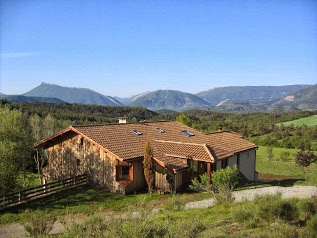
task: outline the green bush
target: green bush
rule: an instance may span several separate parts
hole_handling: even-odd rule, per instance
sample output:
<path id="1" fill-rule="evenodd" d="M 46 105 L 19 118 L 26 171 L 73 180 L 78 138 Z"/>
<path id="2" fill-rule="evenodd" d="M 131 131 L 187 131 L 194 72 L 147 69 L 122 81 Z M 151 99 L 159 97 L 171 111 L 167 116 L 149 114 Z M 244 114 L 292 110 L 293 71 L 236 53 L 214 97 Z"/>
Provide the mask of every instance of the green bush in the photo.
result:
<path id="1" fill-rule="evenodd" d="M 200 189 L 205 191 L 209 191 L 210 187 L 209 189 L 208 177 L 206 173 L 203 174 L 199 176 L 201 178 L 195 178 L 192 180 L 191 181 L 192 184 L 188 186 L 192 189 Z"/>
<path id="2" fill-rule="evenodd" d="M 255 197 L 254 202 L 257 206 L 257 212 L 259 217 L 267 221 L 272 221 L 279 217 L 280 212 L 281 214 L 281 209 L 280 205 L 281 205 L 282 198 L 280 193 L 276 193 L 278 194 L 269 195 L 271 194 L 261 196 L 257 196 Z"/>
<path id="3" fill-rule="evenodd" d="M 292 200 L 283 200 L 281 195 L 282 194 L 279 193 L 271 195 L 269 194 L 261 196 L 256 196 L 254 201 L 257 206 L 257 208 L 258 214 L 260 218 L 265 220 L 271 222 L 277 219 L 281 219 L 288 222 L 297 221 L 299 216 L 299 211 L 297 207 L 295 202 Z"/>
<path id="4" fill-rule="evenodd" d="M 290 201 L 286 200 L 282 200 L 279 207 L 279 215 L 278 213 L 279 218 L 280 218 L 288 222 L 297 221 L 299 216 L 299 212 L 295 202 Z"/>
<path id="5" fill-rule="evenodd" d="M 260 222 L 259 218 L 256 215 L 254 206 L 242 205 L 240 207 L 233 210 L 232 215 L 234 220 L 240 223 L 242 223 L 248 228 L 257 228 Z"/>
<path id="6" fill-rule="evenodd" d="M 212 174 L 212 185 L 218 188 L 218 192 L 213 194 L 218 204 L 223 204 L 230 203 L 234 201 L 234 197 L 232 195 L 232 191 L 235 186 L 238 182 L 239 176 L 239 171 L 236 165 L 235 164 L 233 168 L 229 167 L 229 166 L 224 169 L 221 169 L 217 171 Z"/>

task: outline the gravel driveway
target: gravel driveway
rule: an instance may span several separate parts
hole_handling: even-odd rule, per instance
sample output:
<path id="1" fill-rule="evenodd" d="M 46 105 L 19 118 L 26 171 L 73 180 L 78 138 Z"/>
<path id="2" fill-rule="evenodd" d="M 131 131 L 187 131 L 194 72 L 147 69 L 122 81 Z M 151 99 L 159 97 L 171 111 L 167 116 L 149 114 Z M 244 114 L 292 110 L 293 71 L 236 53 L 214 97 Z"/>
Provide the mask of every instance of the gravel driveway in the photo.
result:
<path id="1" fill-rule="evenodd" d="M 301 186 L 283 187 L 275 186 L 273 187 L 266 187 L 262 188 L 250 189 L 239 191 L 235 191 L 234 190 L 233 195 L 235 199 L 235 202 L 240 202 L 246 200 L 253 200 L 256 195 L 273 194 L 279 192 L 281 193 L 283 198 L 309 198 L 313 195 L 317 195 L 317 187 L 315 186 Z M 201 201 L 188 203 L 185 205 L 185 209 L 206 208 L 213 206 L 215 204 L 215 200 L 212 198 L 208 199 L 206 199 Z"/>

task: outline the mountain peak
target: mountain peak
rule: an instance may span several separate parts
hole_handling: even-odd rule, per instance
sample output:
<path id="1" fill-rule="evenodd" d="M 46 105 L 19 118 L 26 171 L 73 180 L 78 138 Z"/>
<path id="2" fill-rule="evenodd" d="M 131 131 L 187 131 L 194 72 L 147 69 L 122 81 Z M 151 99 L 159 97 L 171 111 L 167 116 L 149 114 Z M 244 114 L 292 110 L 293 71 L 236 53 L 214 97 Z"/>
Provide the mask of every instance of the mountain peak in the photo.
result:
<path id="1" fill-rule="evenodd" d="M 67 87 L 61 86 L 56 84 L 52 84 L 43 82 L 35 88 L 24 94 L 24 96 L 43 97 L 49 97 L 56 98 L 69 103 L 90 104 L 104 105 L 111 106 L 121 106 L 122 104 L 113 97 L 103 95 L 90 89 L 83 88 Z"/>

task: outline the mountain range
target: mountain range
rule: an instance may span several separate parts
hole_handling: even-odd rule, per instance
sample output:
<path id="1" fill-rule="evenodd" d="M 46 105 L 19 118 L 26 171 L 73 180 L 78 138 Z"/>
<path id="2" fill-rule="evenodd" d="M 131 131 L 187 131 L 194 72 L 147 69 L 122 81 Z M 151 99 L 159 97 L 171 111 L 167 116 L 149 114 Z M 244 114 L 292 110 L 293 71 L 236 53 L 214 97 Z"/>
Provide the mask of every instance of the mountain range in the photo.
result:
<path id="1" fill-rule="evenodd" d="M 229 112 L 256 112 L 272 110 L 286 110 L 280 107 L 287 107 L 287 110 L 304 110 L 317 109 L 317 85 L 297 85 L 275 86 L 256 86 L 234 87 L 221 87 L 212 89 L 198 93 L 196 95 L 179 91 L 171 90 L 159 90 L 152 92 L 146 92 L 129 98 L 125 98 L 106 96 L 92 90 L 85 88 L 64 87 L 54 84 L 43 83 L 22 95 L 13 96 L 1 95 L 1 98 L 13 103 L 24 102 L 35 102 L 37 101 L 59 103 L 65 102 L 68 103 L 91 104 L 118 106 L 126 105 L 131 106 L 141 106 L 153 110 L 160 110 L 164 109 L 180 111 L 192 108 L 199 108 L 218 111 Z"/>

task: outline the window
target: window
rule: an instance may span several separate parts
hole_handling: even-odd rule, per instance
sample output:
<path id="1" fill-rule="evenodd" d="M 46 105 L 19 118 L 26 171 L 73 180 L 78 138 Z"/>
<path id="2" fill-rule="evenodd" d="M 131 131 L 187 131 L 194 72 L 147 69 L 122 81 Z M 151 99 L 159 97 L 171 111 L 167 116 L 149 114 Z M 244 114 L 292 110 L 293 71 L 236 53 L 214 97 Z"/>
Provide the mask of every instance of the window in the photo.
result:
<path id="1" fill-rule="evenodd" d="M 186 130 L 182 130 L 184 131 L 180 131 L 185 135 L 189 137 L 194 136 L 196 135 Z"/>
<path id="2" fill-rule="evenodd" d="M 76 162 L 77 166 L 80 166 L 81 162 L 80 159 L 77 159 Z"/>
<path id="3" fill-rule="evenodd" d="M 240 164 L 240 154 L 241 153 L 237 154 L 237 168 L 239 168 Z"/>
<path id="4" fill-rule="evenodd" d="M 83 146 L 84 144 L 84 139 L 85 138 L 81 137 L 80 142 L 80 146 Z"/>
<path id="5" fill-rule="evenodd" d="M 156 128 L 157 131 L 161 133 L 162 133 L 166 132 L 161 128 Z"/>
<path id="6" fill-rule="evenodd" d="M 125 180 L 129 179 L 129 174 L 131 166 L 127 165 L 118 165 L 117 167 L 116 165 L 116 170 L 117 180 Z"/>
<path id="7" fill-rule="evenodd" d="M 143 135 L 142 134 L 140 131 L 133 129 L 132 132 L 139 136 L 139 135 Z"/>

